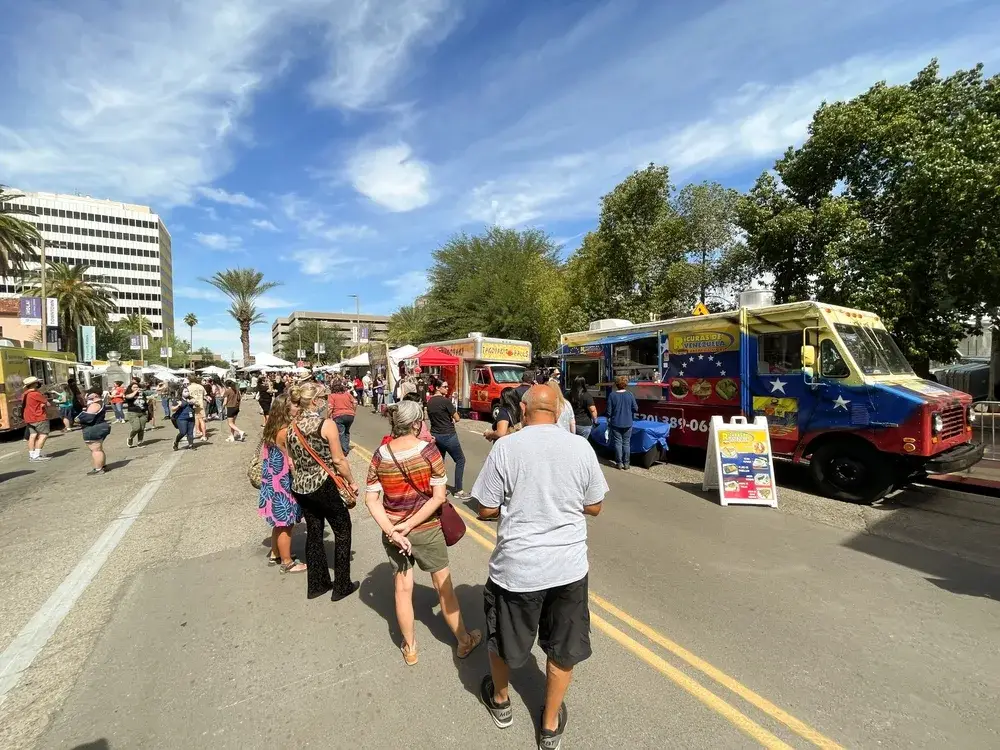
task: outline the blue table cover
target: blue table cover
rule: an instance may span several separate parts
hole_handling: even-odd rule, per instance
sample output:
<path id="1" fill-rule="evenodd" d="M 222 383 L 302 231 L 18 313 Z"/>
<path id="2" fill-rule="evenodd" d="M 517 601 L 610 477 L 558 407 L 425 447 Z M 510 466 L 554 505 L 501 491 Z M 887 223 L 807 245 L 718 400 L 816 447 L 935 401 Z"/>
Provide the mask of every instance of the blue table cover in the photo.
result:
<path id="1" fill-rule="evenodd" d="M 662 450 L 668 450 L 668 437 L 670 428 L 669 424 L 657 421 L 647 420 L 634 420 L 630 443 L 630 453 L 635 454 L 644 453 L 655 445 L 660 445 Z M 589 438 L 596 444 L 603 447 L 609 447 L 609 443 L 606 417 L 599 416 Z"/>

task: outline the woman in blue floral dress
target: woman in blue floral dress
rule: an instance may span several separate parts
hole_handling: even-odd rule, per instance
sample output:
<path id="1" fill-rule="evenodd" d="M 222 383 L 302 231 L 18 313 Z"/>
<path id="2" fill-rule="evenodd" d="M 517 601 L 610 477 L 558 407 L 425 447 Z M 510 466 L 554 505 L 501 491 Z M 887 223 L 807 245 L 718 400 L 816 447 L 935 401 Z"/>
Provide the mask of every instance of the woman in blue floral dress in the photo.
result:
<path id="1" fill-rule="evenodd" d="M 264 427 L 262 442 L 261 486 L 259 498 L 259 514 L 272 528 L 272 543 L 268 561 L 270 565 L 280 564 L 281 573 L 299 573 L 307 571 L 306 565 L 291 557 L 291 531 L 295 524 L 302 520 L 303 514 L 291 491 L 290 465 L 287 457 L 278 446 L 279 436 L 283 438 L 292 418 L 292 408 L 287 396 L 282 396 L 274 400 Z"/>

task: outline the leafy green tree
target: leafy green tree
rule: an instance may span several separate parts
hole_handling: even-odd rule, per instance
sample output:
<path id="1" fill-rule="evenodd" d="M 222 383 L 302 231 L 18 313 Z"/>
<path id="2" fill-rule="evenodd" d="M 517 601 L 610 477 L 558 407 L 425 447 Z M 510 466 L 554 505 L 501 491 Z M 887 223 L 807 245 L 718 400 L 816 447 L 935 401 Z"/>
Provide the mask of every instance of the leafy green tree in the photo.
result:
<path id="1" fill-rule="evenodd" d="M 130 337 L 132 333 L 124 320 L 113 322 L 106 328 L 97 328 L 96 335 L 96 349 L 97 359 L 106 360 L 108 352 L 116 351 L 125 358 L 130 357 Z"/>
<path id="2" fill-rule="evenodd" d="M 408 344 L 417 344 L 431 339 L 426 338 L 427 322 L 427 307 L 412 304 L 402 306 L 390 316 L 387 326 L 387 342 L 392 346 L 396 347 Z"/>
<path id="3" fill-rule="evenodd" d="M 92 325 L 99 329 L 109 329 L 109 317 L 116 309 L 114 289 L 85 275 L 92 268 L 87 265 L 73 265 L 51 261 L 47 264 L 46 283 L 46 296 L 58 299 L 58 325 L 62 351 L 76 352 L 78 325 Z M 23 292 L 29 296 L 41 296 L 41 280 L 39 271 L 34 271 L 28 281 L 28 285 Z"/>
<path id="4" fill-rule="evenodd" d="M 189 326 L 189 333 L 190 335 L 188 344 L 189 344 L 188 350 L 193 351 L 193 329 L 199 323 L 197 316 L 193 313 L 187 313 L 183 319 L 184 323 Z"/>
<path id="5" fill-rule="evenodd" d="M 494 226 L 481 235 L 458 234 L 433 253 L 434 263 L 429 273 L 430 290 L 427 295 L 425 338 L 429 340 L 463 337 L 473 331 L 482 331 L 485 335 L 528 340 L 538 352 L 551 350 L 558 341 L 559 318 L 566 305 L 566 288 L 558 257 L 558 250 L 544 233 L 533 228 L 521 231 Z"/>
<path id="6" fill-rule="evenodd" d="M 36 248 L 41 239 L 39 232 L 29 220 L 23 217 L 27 215 L 27 207 L 20 207 L 15 204 L 13 208 L 3 209 L 3 205 L 11 203 L 24 196 L 8 190 L 5 185 L 0 185 L 0 277 L 19 277 L 23 275 L 29 262 L 38 259 L 38 252 Z"/>
<path id="7" fill-rule="evenodd" d="M 232 301 L 228 311 L 239 325 L 244 362 L 250 359 L 250 330 L 253 325 L 265 322 L 264 316 L 258 312 L 255 302 L 270 289 L 280 286 L 280 282 L 265 282 L 263 273 L 251 268 L 236 268 L 218 272 L 208 279 L 201 279 L 226 295 Z"/>
<path id="8" fill-rule="evenodd" d="M 290 361 L 297 361 L 299 348 L 306 350 L 306 360 L 314 363 L 334 361 L 339 360 L 339 355 L 346 343 L 346 337 L 340 329 L 327 323 L 315 320 L 308 320 L 302 321 L 296 320 L 293 325 L 289 327 L 287 336 L 277 356 Z M 324 344 L 326 353 L 321 355 L 315 355 L 314 346 L 316 342 Z"/>
<path id="9" fill-rule="evenodd" d="M 682 293 L 692 274 L 697 276 L 698 299 L 704 304 L 711 290 L 724 291 L 732 280 L 729 269 L 733 267 L 732 257 L 741 245 L 738 238 L 737 213 L 738 191 L 713 182 L 704 182 L 699 184 L 690 184 L 681 189 L 673 201 L 673 207 L 681 222 L 683 247 L 693 268 L 681 274 L 680 268 L 674 270 L 673 276 L 678 292 Z"/>
<path id="10" fill-rule="evenodd" d="M 764 174 L 738 210 L 757 269 L 774 271 L 777 299 L 819 298 L 874 310 L 882 317 L 919 372 L 926 372 L 930 360 L 951 361 L 960 337 L 980 329 L 982 320 L 1000 309 L 1000 132 L 1000 77 L 984 79 L 981 66 L 943 78 L 934 60 L 910 84 L 893 86 L 880 83 L 852 100 L 822 106 L 814 115 L 808 140 L 798 149 L 790 149 L 774 168 L 781 181 Z"/>

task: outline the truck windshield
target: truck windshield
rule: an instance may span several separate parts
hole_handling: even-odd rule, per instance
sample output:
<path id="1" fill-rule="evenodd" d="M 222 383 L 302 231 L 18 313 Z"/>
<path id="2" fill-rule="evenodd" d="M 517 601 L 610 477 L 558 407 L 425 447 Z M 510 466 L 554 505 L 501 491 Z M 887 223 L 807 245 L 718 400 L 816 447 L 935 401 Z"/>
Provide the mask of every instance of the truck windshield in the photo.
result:
<path id="1" fill-rule="evenodd" d="M 499 384 L 519 384 L 522 378 L 523 368 L 518 366 L 499 366 L 495 365 L 490 368 L 495 382 Z"/>
<path id="2" fill-rule="evenodd" d="M 914 374 L 905 357 L 886 330 L 862 325 L 850 325 L 837 323 L 835 327 L 858 366 L 865 375 L 887 375 Z"/>

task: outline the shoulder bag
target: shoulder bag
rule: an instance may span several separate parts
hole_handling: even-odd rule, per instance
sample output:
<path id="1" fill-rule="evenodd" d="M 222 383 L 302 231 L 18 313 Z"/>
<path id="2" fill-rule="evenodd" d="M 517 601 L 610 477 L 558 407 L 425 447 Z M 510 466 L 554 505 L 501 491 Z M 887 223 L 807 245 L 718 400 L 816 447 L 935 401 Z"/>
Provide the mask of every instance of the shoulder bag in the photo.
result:
<path id="1" fill-rule="evenodd" d="M 256 451 L 249 464 L 247 471 L 247 476 L 252 487 L 259 490 L 262 484 L 263 442 L 262 438 Z"/>
<path id="2" fill-rule="evenodd" d="M 293 421 L 292 426 L 298 440 L 304 449 L 328 476 L 333 480 L 344 503 L 348 509 L 353 509 L 357 503 L 357 496 L 350 487 L 346 479 L 326 464 L 326 463 L 309 444 L 306 438 L 297 425 Z"/>
<path id="3" fill-rule="evenodd" d="M 454 507 L 446 500 L 440 508 L 440 519 L 442 532 L 447 546 L 453 546 L 465 535 L 466 531 L 465 523 Z M 386 447 L 395 465 L 402 475 L 407 484 L 426 501 L 430 501 L 432 498 L 416 486 L 396 457 L 387 443 Z M 416 514 L 416 510 L 409 515 Z"/>

